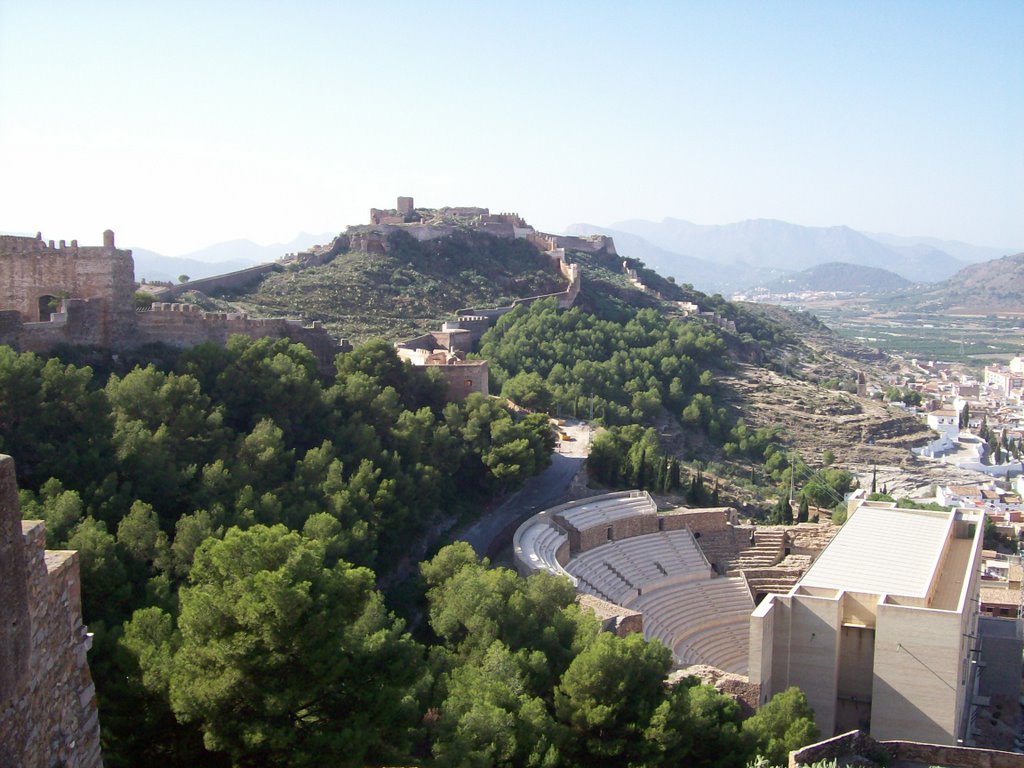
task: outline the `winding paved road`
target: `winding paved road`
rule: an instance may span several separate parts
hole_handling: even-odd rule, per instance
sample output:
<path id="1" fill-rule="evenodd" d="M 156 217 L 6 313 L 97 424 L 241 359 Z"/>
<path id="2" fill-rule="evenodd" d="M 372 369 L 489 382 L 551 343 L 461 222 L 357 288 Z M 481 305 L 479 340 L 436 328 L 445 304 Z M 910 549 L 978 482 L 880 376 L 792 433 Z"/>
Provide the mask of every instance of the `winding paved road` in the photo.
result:
<path id="1" fill-rule="evenodd" d="M 521 522 L 541 510 L 554 505 L 567 491 L 572 479 L 585 461 L 583 457 L 571 457 L 553 453 L 551 465 L 542 473 L 528 480 L 525 486 L 496 508 L 487 513 L 473 524 L 456 535 L 455 539 L 469 542 L 478 555 L 493 558 L 504 548 L 510 544 L 515 529 Z"/>
<path id="2" fill-rule="evenodd" d="M 542 473 L 529 479 L 524 486 L 500 505 L 486 513 L 474 523 L 455 534 L 454 539 L 468 541 L 479 556 L 487 556 L 493 560 L 501 551 L 510 545 L 515 530 L 520 523 L 537 512 L 561 502 L 566 494 L 573 478 L 580 469 L 589 452 L 590 442 L 589 427 L 584 423 L 576 422 L 564 429 L 575 437 L 572 442 L 563 443 L 558 452 L 553 453 L 551 465 Z"/>

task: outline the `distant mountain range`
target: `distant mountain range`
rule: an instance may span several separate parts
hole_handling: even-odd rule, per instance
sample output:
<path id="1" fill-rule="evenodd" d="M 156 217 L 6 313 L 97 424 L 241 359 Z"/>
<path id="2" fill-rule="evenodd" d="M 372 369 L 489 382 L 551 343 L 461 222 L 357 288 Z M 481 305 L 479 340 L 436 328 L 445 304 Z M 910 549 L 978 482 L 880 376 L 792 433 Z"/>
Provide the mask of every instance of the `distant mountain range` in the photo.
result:
<path id="1" fill-rule="evenodd" d="M 771 294 L 812 291 L 830 292 L 839 291 L 861 294 L 875 294 L 909 288 L 914 283 L 888 270 L 840 262 L 832 262 L 813 266 L 805 270 L 778 278 L 764 286 Z"/>
<path id="2" fill-rule="evenodd" d="M 650 268 L 707 291 L 731 292 L 766 285 L 782 276 L 822 264 L 837 262 L 888 270 L 912 282 L 937 282 L 952 276 L 970 261 L 981 261 L 1004 255 L 1007 251 L 926 237 L 903 237 L 885 234 L 869 235 L 844 226 L 824 227 L 806 227 L 776 220 L 758 219 L 723 225 L 700 225 L 679 219 L 667 218 L 660 222 L 628 220 L 605 227 L 577 223 L 568 228 L 569 234 L 607 234 L 615 238 L 620 253 L 642 259 Z"/>
<path id="3" fill-rule="evenodd" d="M 316 234 L 302 233 L 287 243 L 262 245 L 246 239 L 238 239 L 215 244 L 190 253 L 178 256 L 168 256 L 142 248 L 132 248 L 135 265 L 135 276 L 137 280 L 144 279 L 154 281 L 168 280 L 176 282 L 180 275 L 185 274 L 194 279 L 225 273 L 276 260 L 286 254 L 303 250 L 313 245 L 329 243 L 336 235 L 332 233 Z"/>

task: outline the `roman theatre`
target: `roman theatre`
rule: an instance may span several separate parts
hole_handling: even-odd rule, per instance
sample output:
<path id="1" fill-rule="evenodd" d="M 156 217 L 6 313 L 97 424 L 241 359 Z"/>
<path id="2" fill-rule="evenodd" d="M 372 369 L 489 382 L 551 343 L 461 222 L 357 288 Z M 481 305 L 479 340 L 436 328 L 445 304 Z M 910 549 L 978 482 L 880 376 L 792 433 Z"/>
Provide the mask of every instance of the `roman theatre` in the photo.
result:
<path id="1" fill-rule="evenodd" d="M 729 507 L 660 511 L 647 491 L 622 491 L 575 501 L 540 512 L 523 523 L 513 535 L 515 566 L 523 577 L 542 570 L 570 579 L 584 604 L 593 609 L 606 628 L 621 634 L 638 631 L 672 649 L 677 667 L 705 665 L 740 675 L 748 674 L 750 613 L 768 593 L 787 593 L 834 534 L 832 525 L 804 524 L 788 527 L 757 527 L 739 524 L 737 512 Z"/>

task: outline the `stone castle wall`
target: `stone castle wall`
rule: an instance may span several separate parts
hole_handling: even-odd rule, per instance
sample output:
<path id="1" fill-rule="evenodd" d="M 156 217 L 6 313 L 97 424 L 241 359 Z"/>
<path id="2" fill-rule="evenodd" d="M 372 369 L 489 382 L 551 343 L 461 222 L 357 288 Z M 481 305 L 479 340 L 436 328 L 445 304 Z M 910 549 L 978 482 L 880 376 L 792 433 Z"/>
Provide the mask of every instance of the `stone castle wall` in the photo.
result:
<path id="1" fill-rule="evenodd" d="M 478 393 L 489 396 L 489 369 L 487 361 L 481 360 L 472 361 L 461 361 L 432 367 L 440 372 L 447 382 L 447 396 L 449 400 L 463 400 L 472 393 Z"/>
<path id="2" fill-rule="evenodd" d="M 206 293 L 216 291 L 237 290 L 249 287 L 270 273 L 283 271 L 283 267 L 276 263 L 267 263 L 224 274 L 192 280 L 186 283 L 174 285 L 159 293 L 159 298 L 172 299 L 187 291 L 195 290 Z"/>
<path id="3" fill-rule="evenodd" d="M 456 319 L 444 322 L 442 326 L 442 331 L 463 330 L 469 333 L 465 342 L 469 347 L 463 351 L 471 351 L 481 339 L 483 335 L 489 328 L 492 322 L 491 318 L 480 316 L 465 315 L 467 316 L 460 316 Z"/>
<path id="4" fill-rule="evenodd" d="M 0 766 L 63 766 L 67 768 L 95 768 L 101 766 L 100 737 L 95 692 L 86 658 L 90 640 L 82 623 L 78 552 L 45 550 L 45 526 L 39 521 L 21 521 L 13 459 L 0 454 Z"/>
<path id="5" fill-rule="evenodd" d="M 0 344 L 6 344 L 18 350 L 45 353 L 60 343 L 117 347 L 121 338 L 134 338 L 135 313 L 113 313 L 110 300 L 103 298 L 87 299 L 64 299 L 61 312 L 52 313 L 46 322 L 24 322 L 18 310 L 5 310 L 0 313 Z"/>
<path id="6" fill-rule="evenodd" d="M 192 304 L 155 303 L 150 311 L 137 313 L 137 343 L 159 342 L 185 348 L 208 342 L 224 344 L 232 334 L 240 334 L 253 338 L 287 338 L 294 342 L 303 344 L 313 353 L 322 368 L 332 368 L 337 353 L 352 349 L 346 340 L 336 340 L 317 322 L 305 327 L 301 322 L 279 318 L 251 318 L 244 314 L 204 312 Z"/>
<path id="7" fill-rule="evenodd" d="M 591 528 L 578 530 L 564 519 L 561 515 L 555 515 L 554 519 L 568 532 L 571 551 L 577 553 L 601 546 L 609 541 L 607 528 L 612 527 L 612 539 L 617 541 L 628 538 L 664 531 L 688 529 L 698 538 L 703 534 L 726 530 L 731 516 L 735 515 L 735 510 L 728 507 L 719 507 L 693 510 L 685 509 L 663 513 L 641 513 L 607 523 L 603 522 Z"/>
<path id="8" fill-rule="evenodd" d="M 104 245 L 99 247 L 79 247 L 74 239 L 68 247 L 63 240 L 55 247 L 53 241 L 44 242 L 39 234 L 36 238 L 0 236 L 0 307 L 18 310 L 25 323 L 49 320 L 49 311 L 40 309 L 39 298 L 70 296 L 85 298 L 109 298 L 115 307 L 131 310 L 134 290 L 134 268 L 131 251 L 115 249 L 113 233 L 108 230 L 104 235 Z"/>
<path id="9" fill-rule="evenodd" d="M 865 758 L 868 765 L 887 765 L 894 762 L 916 765 L 939 765 L 951 768 L 1021 768 L 1024 764 L 1024 757 L 1018 754 L 997 750 L 902 741 L 878 741 L 860 730 L 847 732 L 791 752 L 788 761 L 789 768 L 795 768 L 826 760 L 847 760 Z"/>
<path id="10" fill-rule="evenodd" d="M 305 327 L 301 322 L 279 318 L 252 318 L 240 313 L 206 313 L 189 305 L 156 303 L 152 312 L 136 312 L 134 305 L 134 265 L 131 252 L 114 248 L 114 234 L 107 230 L 102 247 L 79 247 L 76 240 L 66 247 L 62 240 L 58 248 L 37 238 L 0 236 L 0 342 L 21 351 L 47 353 L 59 344 L 91 345 L 117 350 L 131 349 L 147 343 L 158 342 L 185 348 L 206 342 L 225 343 L 231 334 L 240 334 L 255 338 L 285 338 L 309 347 L 324 370 L 333 368 L 335 355 L 352 347 L 343 339 L 338 341 L 317 323 Z M 241 286 L 282 267 L 273 263 L 172 287 L 171 292 L 194 288 L 216 289 Z M 40 297 L 62 297 L 61 311 L 40 313 Z"/>
<path id="11" fill-rule="evenodd" d="M 590 253 L 605 253 L 611 255 L 617 255 L 613 238 L 603 235 L 596 235 L 583 237 L 577 236 L 565 236 L 537 232 L 527 237 L 541 250 L 548 251 L 560 248 Z"/>
<path id="12" fill-rule="evenodd" d="M 568 286 L 565 290 L 550 294 L 535 296 L 513 300 L 513 307 L 523 304 L 528 304 L 548 298 L 557 298 L 561 309 L 567 309 L 573 306 L 581 288 L 581 276 L 579 264 L 571 264 L 566 261 L 564 248 L 556 248 L 547 252 L 552 259 L 555 267 L 568 282 Z"/>

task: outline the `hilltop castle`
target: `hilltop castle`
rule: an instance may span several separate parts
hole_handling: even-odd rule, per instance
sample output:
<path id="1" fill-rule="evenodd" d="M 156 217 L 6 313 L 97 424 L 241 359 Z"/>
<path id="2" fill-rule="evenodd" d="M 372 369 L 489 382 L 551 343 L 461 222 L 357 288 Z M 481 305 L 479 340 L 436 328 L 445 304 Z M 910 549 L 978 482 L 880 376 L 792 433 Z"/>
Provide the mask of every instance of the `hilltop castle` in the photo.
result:
<path id="1" fill-rule="evenodd" d="M 561 248 L 591 253 L 617 254 L 612 237 L 597 235 L 580 237 L 549 234 L 537 231 L 517 213 L 492 213 L 485 207 L 445 207 L 434 209 L 415 209 L 413 197 L 400 196 L 394 209 L 370 208 L 370 224 L 349 227 L 346 234 L 350 239 L 351 249 L 366 252 L 384 252 L 386 248 L 386 236 L 392 231 L 403 231 L 420 242 L 446 237 L 461 229 L 482 232 L 497 237 L 528 240 L 540 250 L 546 252 Z"/>
<path id="2" fill-rule="evenodd" d="M 103 233 L 103 246 L 79 246 L 77 240 L 59 244 L 37 237 L 0 236 L 0 342 L 22 351 L 47 352 L 60 343 L 98 346 L 122 351 L 151 343 L 163 343 L 178 347 L 190 347 L 205 342 L 224 343 L 231 334 L 241 334 L 256 338 L 287 338 L 309 347 L 323 367 L 333 367 L 334 356 L 345 348 L 316 322 L 308 327 L 297 321 L 280 318 L 251 318 L 243 313 L 202 312 L 194 305 L 162 302 L 153 304 L 151 311 L 137 311 L 134 305 L 134 262 L 130 250 L 116 249 L 113 231 Z"/>

